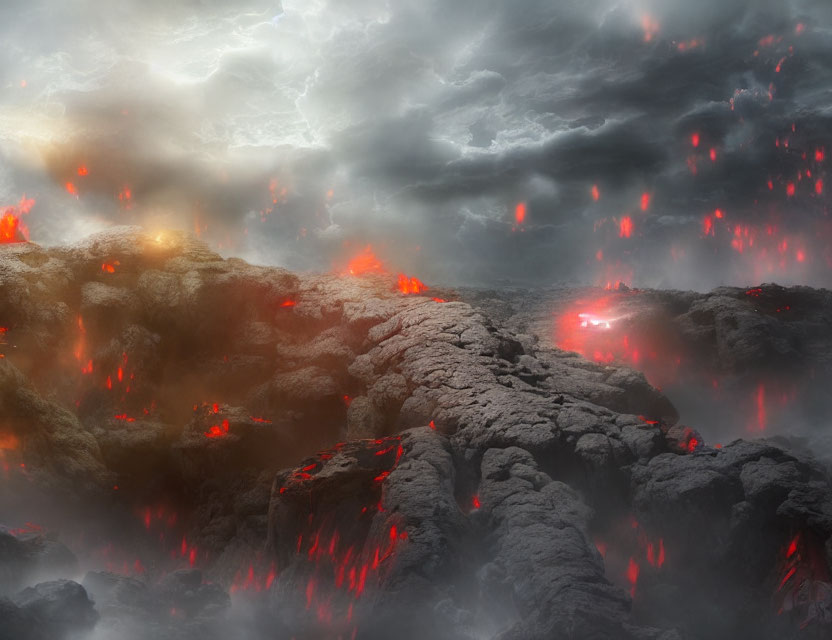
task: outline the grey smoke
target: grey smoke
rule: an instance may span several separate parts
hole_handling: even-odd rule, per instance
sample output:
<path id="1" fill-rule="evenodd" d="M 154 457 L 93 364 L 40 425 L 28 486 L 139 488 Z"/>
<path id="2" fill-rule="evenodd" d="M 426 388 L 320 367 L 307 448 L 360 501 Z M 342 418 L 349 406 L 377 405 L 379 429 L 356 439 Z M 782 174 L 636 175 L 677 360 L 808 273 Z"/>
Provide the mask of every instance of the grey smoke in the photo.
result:
<path id="1" fill-rule="evenodd" d="M 828 189 L 818 196 L 810 183 L 825 174 L 801 154 L 832 145 L 829 110 L 832 6 L 820 0 L 617 1 L 463 0 L 453 2 L 292 0 L 75 2 L 9 0 L 0 7 L 0 202 L 11 205 L 25 192 L 39 202 L 28 220 L 33 240 L 47 244 L 69 241 L 111 224 L 140 221 L 150 227 L 200 228 L 204 238 L 227 254 L 297 269 L 329 269 L 370 243 L 392 269 L 408 270 L 429 282 L 482 284 L 574 282 L 593 283 L 621 276 L 632 284 L 706 289 L 720 283 L 745 284 L 766 280 L 822 286 L 830 284 Z M 717 238 L 702 239 L 702 217 L 720 207 L 727 222 L 764 228 L 775 219 L 781 232 L 803 243 L 807 259 L 767 271 L 729 247 L 731 229 L 720 225 Z M 785 196 L 785 184 L 811 165 L 817 175 L 798 183 L 795 198 Z M 634 238 L 618 239 L 616 221 L 626 214 L 634 219 Z M 514 205 L 527 202 L 526 228 L 514 230 Z M 698 153 L 698 175 L 690 173 L 686 158 Z M 652 194 L 649 211 L 640 212 L 641 192 Z M 129 210 L 117 197 L 125 187 L 132 191 Z M 701 135 L 701 147 L 692 151 L 689 139 L 693 131 Z M 71 179 L 80 193 L 76 200 L 63 186 Z M 790 138 L 789 151 L 773 146 L 777 138 Z M 609 265 L 607 274 L 595 257 L 600 249 Z M 642 22 L 647 15 L 652 25 L 647 43 Z M 277 186 L 278 204 L 272 203 L 269 183 Z M 758 44 L 767 34 L 776 36 L 769 47 Z M 593 184 L 601 191 L 598 203 L 589 195 Z M 707 159 L 711 146 L 719 153 L 716 164 Z M 75 174 L 81 163 L 90 170 L 84 178 Z M 699 45 L 680 52 L 679 42 Z"/>

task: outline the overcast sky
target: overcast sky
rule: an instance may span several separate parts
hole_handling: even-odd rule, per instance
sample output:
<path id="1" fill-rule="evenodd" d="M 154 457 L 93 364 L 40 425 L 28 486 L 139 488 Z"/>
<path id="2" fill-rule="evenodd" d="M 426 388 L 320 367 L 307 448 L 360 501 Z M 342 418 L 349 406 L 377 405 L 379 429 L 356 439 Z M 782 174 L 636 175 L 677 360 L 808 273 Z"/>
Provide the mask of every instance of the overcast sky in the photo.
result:
<path id="1" fill-rule="evenodd" d="M 348 0 L 121 0 L 4 0 L 0 7 L 0 205 L 13 205 L 25 194 L 37 200 L 27 219 L 32 241 L 48 244 L 70 241 L 115 223 L 193 229 L 224 254 L 297 269 L 334 269 L 369 243 L 392 271 L 403 270 L 428 282 L 486 284 L 626 281 L 630 285 L 705 289 L 723 283 L 744 285 L 767 281 L 832 286 L 832 227 L 825 173 L 832 154 L 832 7 L 828 0 Z M 526 215 L 518 225 L 518 203 Z"/>

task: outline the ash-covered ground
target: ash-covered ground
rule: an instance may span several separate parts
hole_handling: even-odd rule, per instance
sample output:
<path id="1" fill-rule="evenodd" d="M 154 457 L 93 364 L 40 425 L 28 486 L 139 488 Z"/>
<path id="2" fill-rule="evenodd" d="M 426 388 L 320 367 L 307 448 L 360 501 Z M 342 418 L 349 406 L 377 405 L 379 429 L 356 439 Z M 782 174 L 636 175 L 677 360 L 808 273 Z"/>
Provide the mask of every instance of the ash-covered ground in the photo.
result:
<path id="1" fill-rule="evenodd" d="M 832 491 L 824 437 L 832 404 L 827 396 L 832 344 L 832 293 L 771 285 L 701 293 L 617 290 L 431 290 L 405 294 L 388 275 L 298 274 L 221 257 L 187 234 L 117 228 L 72 246 L 47 249 L 28 243 L 0 245 L 0 541 L 0 638 L 17 640 L 438 638 L 450 640 L 827 638 L 832 632 Z"/>

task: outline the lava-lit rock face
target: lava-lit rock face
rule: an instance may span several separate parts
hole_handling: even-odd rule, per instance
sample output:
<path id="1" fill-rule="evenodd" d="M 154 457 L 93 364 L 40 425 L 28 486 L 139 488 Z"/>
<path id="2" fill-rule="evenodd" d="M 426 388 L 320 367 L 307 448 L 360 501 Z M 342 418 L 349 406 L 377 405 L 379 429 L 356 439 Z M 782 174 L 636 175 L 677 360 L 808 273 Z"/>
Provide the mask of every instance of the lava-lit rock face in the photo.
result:
<path id="1" fill-rule="evenodd" d="M 477 299 L 480 310 L 443 291 L 444 302 L 415 294 L 388 276 L 298 274 L 223 259 L 189 236 L 122 228 L 92 237 L 78 246 L 48 249 L 25 243 L 0 246 L 0 461 L 4 478 L 0 493 L 0 513 L 12 531 L 0 535 L 3 594 L 52 578 L 81 578 L 77 568 L 91 571 L 77 588 L 95 599 L 101 637 L 503 638 L 735 638 L 825 637 L 830 614 L 829 564 L 832 553 L 832 500 L 829 479 L 817 463 L 771 442 L 742 442 L 711 449 L 696 430 L 678 424 L 675 407 L 639 373 L 557 349 L 543 331 Z M 0 603 L 0 615 L 27 629 L 17 597 Z M 78 616 L 60 618 L 93 625 L 78 597 Z M 37 587 L 26 596 L 31 603 L 54 588 Z"/>
<path id="2" fill-rule="evenodd" d="M 832 419 L 832 406 L 827 399 L 832 377 L 832 291 L 767 284 L 745 289 L 722 287 L 706 293 L 618 288 L 614 290 L 557 288 L 547 290 L 461 291 L 461 297 L 490 316 L 499 316 L 506 327 L 519 334 L 530 333 L 539 338 L 541 346 L 563 348 L 577 352 L 598 363 L 628 366 L 643 372 L 650 383 L 665 391 L 686 421 L 694 421 L 714 443 L 745 435 L 799 434 L 810 439 L 825 439 L 824 448 L 831 450 L 824 426 Z"/>

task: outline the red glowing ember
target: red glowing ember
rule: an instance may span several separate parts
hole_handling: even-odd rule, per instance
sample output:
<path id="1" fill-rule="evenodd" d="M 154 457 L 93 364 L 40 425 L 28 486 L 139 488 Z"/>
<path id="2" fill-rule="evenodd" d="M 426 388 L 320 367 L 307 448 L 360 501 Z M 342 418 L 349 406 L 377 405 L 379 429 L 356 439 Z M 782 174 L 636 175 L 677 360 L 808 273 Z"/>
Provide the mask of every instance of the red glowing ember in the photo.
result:
<path id="1" fill-rule="evenodd" d="M 89 172 L 87 167 L 85 165 L 81 165 L 78 169 L 77 171 L 78 175 L 82 177 L 87 176 Z"/>
<path id="2" fill-rule="evenodd" d="M 17 206 L 6 207 L 0 208 L 3 212 L 0 216 L 0 243 L 9 243 L 26 242 L 29 238 L 29 234 L 28 229 L 22 221 L 21 217 L 29 212 L 35 203 L 35 199 L 27 199 L 24 194 Z"/>
<path id="3" fill-rule="evenodd" d="M 650 193 L 644 192 L 641 196 L 641 201 L 640 205 L 642 211 L 646 211 L 649 207 L 650 203 Z"/>
<path id="4" fill-rule="evenodd" d="M 428 289 L 428 287 L 421 282 L 418 278 L 410 277 L 410 278 L 403 274 L 399 274 L 398 279 L 398 284 L 397 284 L 399 291 L 406 295 L 411 294 L 418 294 Z"/>
<path id="5" fill-rule="evenodd" d="M 698 147 L 700 142 L 700 137 L 698 132 L 696 132 L 691 135 L 691 143 L 694 148 Z"/>
<path id="6" fill-rule="evenodd" d="M 598 201 L 600 198 L 600 193 L 599 189 L 597 185 L 593 185 L 591 190 L 591 194 L 594 201 Z"/>
<path id="7" fill-rule="evenodd" d="M 633 224 L 632 220 L 629 216 L 625 216 L 621 218 L 619 225 L 619 233 L 620 237 L 625 238 L 630 238 L 632 234 L 633 228 Z"/>
<path id="8" fill-rule="evenodd" d="M 121 263 L 117 260 L 111 263 L 102 263 L 101 268 L 103 272 L 108 273 L 114 273 L 117 267 Z"/>

